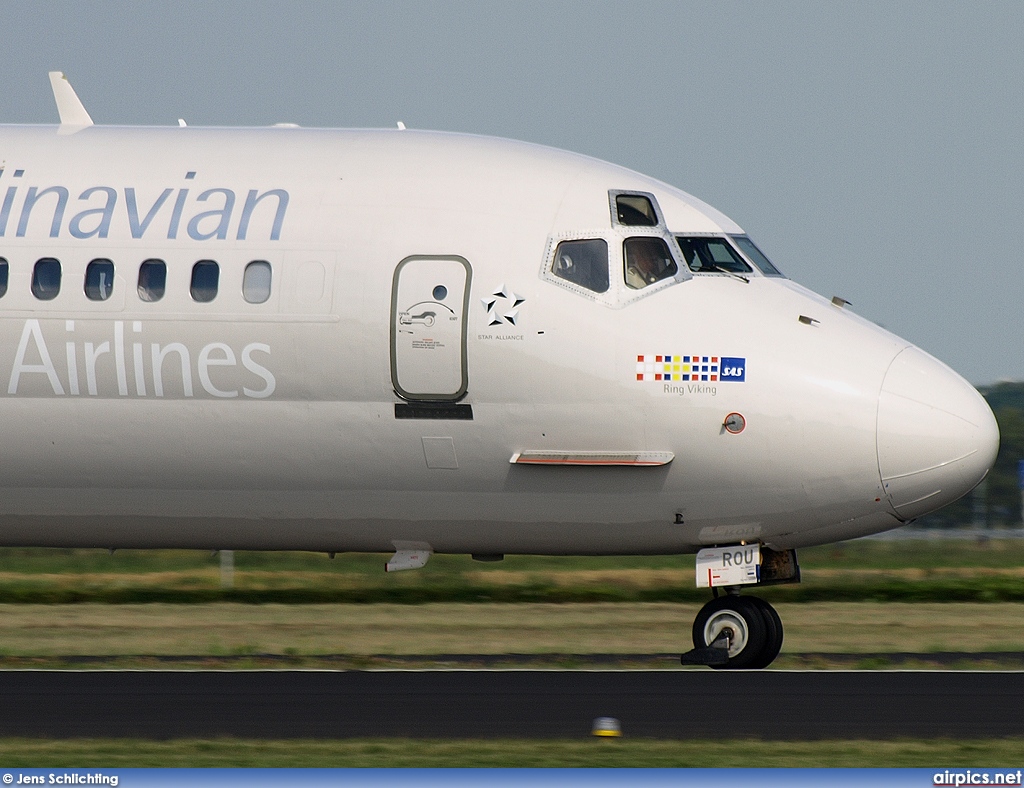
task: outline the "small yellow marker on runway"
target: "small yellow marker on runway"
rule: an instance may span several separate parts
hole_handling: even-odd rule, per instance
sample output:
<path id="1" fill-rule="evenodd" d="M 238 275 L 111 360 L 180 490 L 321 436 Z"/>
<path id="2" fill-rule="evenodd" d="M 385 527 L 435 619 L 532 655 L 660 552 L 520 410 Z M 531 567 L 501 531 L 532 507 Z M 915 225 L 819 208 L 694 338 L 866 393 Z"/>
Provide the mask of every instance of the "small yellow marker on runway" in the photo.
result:
<path id="1" fill-rule="evenodd" d="M 592 736 L 605 737 L 621 737 L 621 725 L 618 719 L 610 717 L 598 717 L 593 721 L 592 732 Z"/>

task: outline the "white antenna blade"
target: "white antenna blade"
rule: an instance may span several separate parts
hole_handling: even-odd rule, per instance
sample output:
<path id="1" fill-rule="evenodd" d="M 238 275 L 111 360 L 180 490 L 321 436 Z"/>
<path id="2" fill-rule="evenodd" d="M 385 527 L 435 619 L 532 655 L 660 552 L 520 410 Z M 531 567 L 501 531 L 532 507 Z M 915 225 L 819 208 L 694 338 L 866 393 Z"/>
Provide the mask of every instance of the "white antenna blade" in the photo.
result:
<path id="1" fill-rule="evenodd" d="M 93 126 L 93 121 L 62 71 L 51 71 L 49 76 L 60 119 L 61 125 L 78 126 Z"/>

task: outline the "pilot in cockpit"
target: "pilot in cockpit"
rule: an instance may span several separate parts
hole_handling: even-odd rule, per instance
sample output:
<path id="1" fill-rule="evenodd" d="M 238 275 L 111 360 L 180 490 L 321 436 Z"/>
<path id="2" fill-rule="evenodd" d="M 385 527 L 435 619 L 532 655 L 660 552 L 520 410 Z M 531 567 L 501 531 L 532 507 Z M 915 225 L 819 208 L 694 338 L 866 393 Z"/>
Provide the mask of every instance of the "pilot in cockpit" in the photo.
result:
<path id="1" fill-rule="evenodd" d="M 656 282 L 675 274 L 677 267 L 664 241 L 656 237 L 634 237 L 626 240 L 624 244 L 625 270 L 625 278 L 627 286 L 633 289 L 642 289 Z"/>

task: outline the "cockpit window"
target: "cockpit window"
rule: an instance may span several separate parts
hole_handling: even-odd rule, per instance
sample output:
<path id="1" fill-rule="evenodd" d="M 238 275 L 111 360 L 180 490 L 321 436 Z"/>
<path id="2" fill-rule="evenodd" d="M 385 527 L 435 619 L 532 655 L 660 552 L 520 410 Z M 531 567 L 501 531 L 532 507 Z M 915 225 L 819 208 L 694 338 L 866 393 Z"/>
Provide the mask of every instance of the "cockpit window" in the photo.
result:
<path id="1" fill-rule="evenodd" d="M 748 236 L 736 235 L 730 236 L 739 248 L 746 256 L 750 260 L 755 264 L 765 276 L 773 276 L 782 277 L 784 276 L 753 242 Z"/>
<path id="2" fill-rule="evenodd" d="M 644 195 L 620 194 L 615 196 L 616 217 L 619 223 L 626 226 L 634 226 L 653 227 L 658 225 L 658 217 L 650 198 Z"/>
<path id="3" fill-rule="evenodd" d="M 737 254 L 724 238 L 708 237 L 677 237 L 677 241 L 689 268 L 696 272 L 709 272 L 746 273 L 752 270 Z"/>
<path id="4" fill-rule="evenodd" d="M 554 275 L 580 286 L 598 293 L 605 293 L 609 288 L 608 243 L 602 239 L 563 241 L 557 245 L 551 270 Z"/>
<path id="5" fill-rule="evenodd" d="M 640 236 L 626 239 L 623 245 L 624 273 L 626 285 L 630 288 L 639 290 L 664 279 L 672 277 L 679 271 L 665 241 L 661 237 Z"/>

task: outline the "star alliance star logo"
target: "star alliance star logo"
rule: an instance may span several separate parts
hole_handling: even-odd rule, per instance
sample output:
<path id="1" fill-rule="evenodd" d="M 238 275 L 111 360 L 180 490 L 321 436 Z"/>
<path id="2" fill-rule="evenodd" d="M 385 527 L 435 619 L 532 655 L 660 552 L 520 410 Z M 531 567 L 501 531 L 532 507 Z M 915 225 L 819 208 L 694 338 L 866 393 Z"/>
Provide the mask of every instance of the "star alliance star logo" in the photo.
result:
<path id="1" fill-rule="evenodd" d="M 526 299 L 501 284 L 489 296 L 480 299 L 487 313 L 487 326 L 498 326 L 506 323 L 517 326 L 519 317 L 519 307 Z"/>

